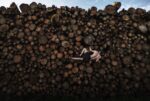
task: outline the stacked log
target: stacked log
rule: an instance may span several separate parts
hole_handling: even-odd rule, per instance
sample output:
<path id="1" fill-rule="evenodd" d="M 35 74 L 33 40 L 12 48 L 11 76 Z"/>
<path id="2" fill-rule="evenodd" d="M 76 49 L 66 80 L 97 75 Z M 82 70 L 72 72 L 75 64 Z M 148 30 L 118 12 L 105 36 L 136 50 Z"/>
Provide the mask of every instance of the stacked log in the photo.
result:
<path id="1" fill-rule="evenodd" d="M 73 95 L 80 96 L 84 95 L 93 96 L 106 96 L 138 94 L 149 94 L 150 92 L 150 41 L 150 13 L 143 9 L 139 8 L 136 9 L 131 7 L 127 10 L 123 9 L 119 12 L 118 10 L 122 4 L 118 2 L 113 5 L 106 6 L 104 10 L 98 10 L 95 6 L 88 10 L 77 7 L 72 7 L 62 6 L 59 8 L 53 5 L 52 7 L 47 7 L 40 3 L 32 2 L 30 5 L 26 4 L 19 5 L 21 12 L 15 3 L 13 3 L 7 8 L 3 6 L 0 9 L 0 91 L 7 94 L 23 95 L 39 93 L 45 93 L 51 95 Z M 102 58 L 98 63 L 94 62 L 72 61 L 70 57 L 79 55 L 81 51 L 85 46 L 83 45 L 86 44 L 97 50 L 101 51 Z"/>

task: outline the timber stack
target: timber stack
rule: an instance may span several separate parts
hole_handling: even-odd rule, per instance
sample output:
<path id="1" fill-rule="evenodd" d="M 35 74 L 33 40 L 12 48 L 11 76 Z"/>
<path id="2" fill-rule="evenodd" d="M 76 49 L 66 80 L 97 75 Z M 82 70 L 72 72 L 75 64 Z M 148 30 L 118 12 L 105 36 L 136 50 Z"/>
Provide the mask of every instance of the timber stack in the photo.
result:
<path id="1" fill-rule="evenodd" d="M 150 94 L 150 12 L 140 8 L 130 8 L 127 10 L 123 9 L 119 11 L 118 10 L 121 6 L 121 2 L 117 2 L 113 5 L 108 5 L 102 10 L 92 7 L 87 10 L 77 7 L 72 7 L 62 6 L 59 8 L 53 5 L 52 7 L 47 7 L 40 3 L 33 2 L 30 4 L 21 4 L 18 9 L 17 4 L 13 3 L 7 8 L 3 6 L 0 9 L 0 92 L 7 94 L 14 94 L 18 96 L 30 94 L 44 93 L 55 96 L 55 95 L 80 96 L 108 96 L 138 94 Z M 101 51 L 102 58 L 98 63 L 94 62 L 91 63 L 79 61 L 73 61 L 68 58 L 78 56 L 84 47 L 84 42 L 94 49 Z"/>

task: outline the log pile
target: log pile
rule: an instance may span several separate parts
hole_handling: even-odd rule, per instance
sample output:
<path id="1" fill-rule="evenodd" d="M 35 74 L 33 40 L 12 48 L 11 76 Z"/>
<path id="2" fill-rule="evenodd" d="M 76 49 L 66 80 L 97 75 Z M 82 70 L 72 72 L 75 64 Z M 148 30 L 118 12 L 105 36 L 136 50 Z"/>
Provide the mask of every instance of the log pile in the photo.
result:
<path id="1" fill-rule="evenodd" d="M 118 2 L 113 5 L 107 5 L 104 10 L 99 10 L 95 7 L 92 7 L 88 10 L 77 7 L 70 7 L 64 6 L 57 8 L 56 6 L 48 7 L 40 3 L 32 2 L 30 5 L 26 4 L 21 4 L 19 9 L 15 3 L 13 3 L 7 8 L 3 6 L 0 9 L 0 92 L 8 94 L 22 95 L 38 93 L 43 93 L 55 96 L 56 95 L 75 95 L 80 96 L 84 95 L 95 96 L 106 96 L 138 94 L 138 93 L 149 94 L 150 92 L 150 20 L 150 12 L 140 8 L 135 9 L 131 7 L 127 10 L 123 9 L 119 12 L 118 10 L 122 4 Z M 69 57 L 78 56 L 83 48 L 86 43 L 94 49 L 101 51 L 102 58 L 99 63 L 93 62 L 91 63 L 79 61 L 73 61 L 69 59 Z"/>

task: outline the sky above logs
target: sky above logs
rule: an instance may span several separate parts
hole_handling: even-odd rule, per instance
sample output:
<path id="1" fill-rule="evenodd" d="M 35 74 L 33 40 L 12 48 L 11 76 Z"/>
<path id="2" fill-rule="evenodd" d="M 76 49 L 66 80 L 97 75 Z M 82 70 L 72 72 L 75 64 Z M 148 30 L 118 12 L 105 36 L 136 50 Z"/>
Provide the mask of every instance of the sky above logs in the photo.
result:
<path id="1" fill-rule="evenodd" d="M 46 5 L 47 7 L 52 5 L 56 5 L 58 7 L 63 6 L 67 6 L 71 7 L 74 6 L 78 6 L 85 9 L 89 9 L 90 7 L 95 6 L 99 9 L 104 9 L 105 6 L 109 4 L 111 4 L 116 1 L 118 1 L 122 3 L 122 7 L 120 9 L 124 8 L 127 9 L 130 7 L 138 8 L 142 8 L 147 10 L 148 12 L 150 9 L 150 0 L 35 0 L 37 3 L 41 3 Z M 34 0 L 2 0 L 0 4 L 0 6 L 10 7 L 8 6 L 13 2 L 15 2 L 18 6 L 22 3 L 26 3 L 29 4 L 34 1 Z"/>

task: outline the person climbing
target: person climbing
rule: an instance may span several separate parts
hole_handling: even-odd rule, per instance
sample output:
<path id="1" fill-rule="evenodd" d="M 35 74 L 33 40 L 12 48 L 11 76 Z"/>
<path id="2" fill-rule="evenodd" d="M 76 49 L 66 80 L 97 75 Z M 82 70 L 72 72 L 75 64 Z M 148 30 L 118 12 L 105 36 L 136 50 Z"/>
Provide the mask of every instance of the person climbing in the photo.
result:
<path id="1" fill-rule="evenodd" d="M 89 48 L 83 48 L 83 51 L 82 49 L 80 56 L 82 57 L 73 57 L 70 59 L 77 60 L 81 60 L 86 61 L 95 60 L 97 63 L 101 58 L 100 52 L 99 52 L 96 50 L 92 50 L 90 46 Z"/>
<path id="2" fill-rule="evenodd" d="M 96 60 L 97 63 L 101 58 L 100 52 L 96 50 L 92 50 L 90 47 L 90 51 L 94 53 L 91 55 L 91 60 Z"/>

